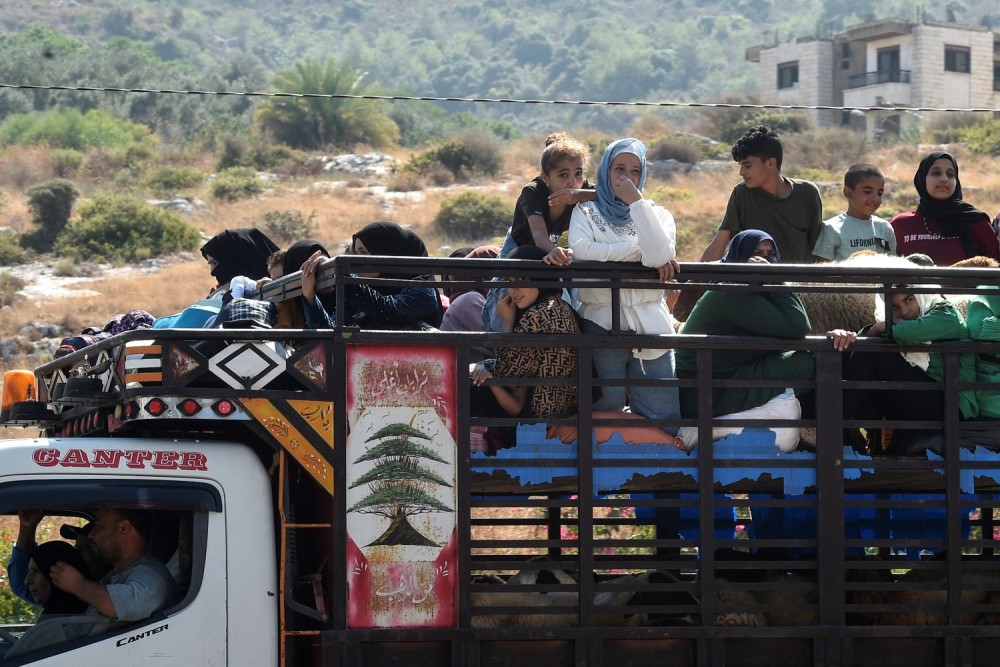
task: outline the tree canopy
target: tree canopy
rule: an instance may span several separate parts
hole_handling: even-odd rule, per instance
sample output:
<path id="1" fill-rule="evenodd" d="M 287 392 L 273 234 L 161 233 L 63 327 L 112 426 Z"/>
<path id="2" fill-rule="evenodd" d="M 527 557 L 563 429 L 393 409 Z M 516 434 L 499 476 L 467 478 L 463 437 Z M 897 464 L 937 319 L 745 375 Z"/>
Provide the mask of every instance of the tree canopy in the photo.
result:
<path id="1" fill-rule="evenodd" d="M 383 112 L 377 101 L 344 97 L 328 97 L 334 95 L 362 95 L 370 91 L 367 74 L 355 65 L 328 58 L 324 61 L 307 59 L 279 72 L 274 78 L 273 83 L 278 92 L 313 95 L 321 97 L 277 97 L 266 100 L 259 108 L 254 119 L 260 130 L 271 135 L 277 140 L 297 148 L 321 148 L 329 146 L 362 143 L 377 147 L 385 147 L 399 141 L 399 130 L 394 121 Z"/>

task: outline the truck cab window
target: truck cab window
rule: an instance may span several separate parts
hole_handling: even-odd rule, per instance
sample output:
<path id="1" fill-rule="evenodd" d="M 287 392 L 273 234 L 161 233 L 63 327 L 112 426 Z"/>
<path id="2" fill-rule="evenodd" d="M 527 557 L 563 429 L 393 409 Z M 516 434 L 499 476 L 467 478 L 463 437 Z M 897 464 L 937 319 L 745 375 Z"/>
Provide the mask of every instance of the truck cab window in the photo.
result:
<path id="1" fill-rule="evenodd" d="M 113 489 L 74 481 L 0 486 L 2 551 L 8 587 L 0 592 L 0 655 L 3 664 L 20 664 L 73 650 L 108 637 L 124 634 L 159 623 L 189 604 L 197 595 L 197 586 L 202 580 L 207 522 L 206 504 L 218 508 L 218 496 L 194 488 L 186 495 L 183 486 L 146 490 L 140 504 L 136 486 Z M 68 507 L 51 508 L 51 498 L 74 498 Z"/>

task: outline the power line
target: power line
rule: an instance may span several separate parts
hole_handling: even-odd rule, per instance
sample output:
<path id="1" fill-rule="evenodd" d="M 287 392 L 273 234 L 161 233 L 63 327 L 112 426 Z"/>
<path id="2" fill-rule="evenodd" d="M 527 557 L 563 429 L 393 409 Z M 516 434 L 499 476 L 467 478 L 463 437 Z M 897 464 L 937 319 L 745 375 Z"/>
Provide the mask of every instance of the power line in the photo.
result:
<path id="1" fill-rule="evenodd" d="M 270 98 L 371 100 L 396 101 L 419 101 L 455 103 L 514 104 L 580 106 L 689 108 L 805 110 L 852 111 L 886 111 L 996 113 L 1000 110 L 986 107 L 915 107 L 815 105 L 668 101 L 657 102 L 645 101 L 550 100 L 536 99 L 422 96 L 410 95 L 363 95 L 275 92 L 188 90 L 48 85 L 14 84 L 0 83 L 0 88 L 30 90 L 139 94 L 190 95 L 222 97 L 247 97 Z"/>

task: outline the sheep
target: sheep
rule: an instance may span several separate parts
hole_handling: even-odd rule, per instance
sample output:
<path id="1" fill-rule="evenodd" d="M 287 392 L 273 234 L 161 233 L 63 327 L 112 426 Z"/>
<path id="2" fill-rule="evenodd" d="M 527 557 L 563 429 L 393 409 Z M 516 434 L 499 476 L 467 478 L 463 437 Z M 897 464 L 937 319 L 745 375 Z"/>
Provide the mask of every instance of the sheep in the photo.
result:
<path id="1" fill-rule="evenodd" d="M 945 569 L 912 569 L 897 576 L 892 573 L 893 563 L 886 562 L 885 567 L 848 570 L 848 579 L 877 584 L 871 589 L 857 587 L 848 593 L 848 602 L 876 608 L 848 614 L 848 623 L 860 625 L 918 626 L 945 625 L 949 623 L 947 611 L 947 573 Z M 965 606 L 1000 603 L 1000 569 L 966 567 L 964 562 L 961 572 L 961 604 Z M 1000 614 L 967 609 L 962 613 L 960 622 L 964 625 L 986 624 L 994 626 L 1000 619 Z M 945 552 L 936 555 L 937 560 L 944 559 Z M 975 559 L 978 563 L 997 562 Z"/>
<path id="2" fill-rule="evenodd" d="M 578 625 L 579 619 L 576 613 L 546 613 L 546 608 L 561 607 L 575 607 L 578 603 L 577 581 L 565 571 L 554 568 L 535 568 L 522 570 L 513 576 L 504 584 L 497 585 L 497 590 L 488 592 L 478 591 L 472 593 L 472 603 L 474 608 L 480 609 L 492 607 L 520 607 L 528 609 L 517 613 L 479 614 L 472 617 L 472 627 L 483 628 L 528 627 L 562 627 Z M 599 591 L 594 594 L 594 607 L 625 605 L 635 596 L 640 584 L 650 583 L 653 572 L 646 572 L 638 576 L 628 575 L 611 580 L 617 583 L 634 583 L 619 590 Z M 594 624 L 601 626 L 632 626 L 644 624 L 645 614 L 598 613 L 594 614 Z M 534 585 L 566 585 L 567 590 L 546 592 L 528 591 L 507 591 L 502 589 L 507 585 Z M 534 613 L 530 608 L 538 609 Z"/>
<path id="3" fill-rule="evenodd" d="M 811 335 L 824 336 L 826 332 L 837 328 L 856 331 L 876 322 L 876 299 L 874 293 L 834 293 L 803 292 L 797 293 L 805 307 L 812 325 Z M 887 268 L 913 268 L 914 264 L 908 258 L 886 255 L 857 253 L 840 264 L 847 266 Z M 964 296 L 947 297 L 965 317 L 968 302 Z"/>

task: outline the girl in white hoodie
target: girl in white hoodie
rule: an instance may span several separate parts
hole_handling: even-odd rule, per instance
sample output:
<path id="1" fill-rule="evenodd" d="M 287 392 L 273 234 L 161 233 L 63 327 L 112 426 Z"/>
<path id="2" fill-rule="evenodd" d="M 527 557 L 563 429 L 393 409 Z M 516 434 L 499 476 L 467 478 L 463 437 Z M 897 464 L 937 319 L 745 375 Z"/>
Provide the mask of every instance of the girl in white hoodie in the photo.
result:
<path id="1" fill-rule="evenodd" d="M 570 223 L 569 242 L 575 260 L 590 261 L 638 262 L 658 270 L 661 283 L 671 280 L 678 269 L 675 258 L 676 232 L 674 220 L 669 211 L 642 197 L 646 176 L 646 148 L 639 139 L 627 138 L 613 142 L 606 148 L 596 174 L 597 201 L 576 204 Z M 594 361 L 599 378 L 673 379 L 675 375 L 673 349 L 645 349 L 609 348 L 594 350 Z M 628 404 L 632 412 L 653 419 L 680 419 L 678 387 L 658 384 L 649 386 L 603 386 L 603 396 L 594 406 L 595 410 L 621 411 Z M 639 334 L 673 334 L 674 329 L 663 289 L 621 289 L 620 294 L 620 328 Z M 610 289 L 580 288 L 577 295 L 584 333 L 606 333 L 612 326 L 612 301 Z M 673 436 L 678 428 L 668 426 L 663 429 Z"/>

